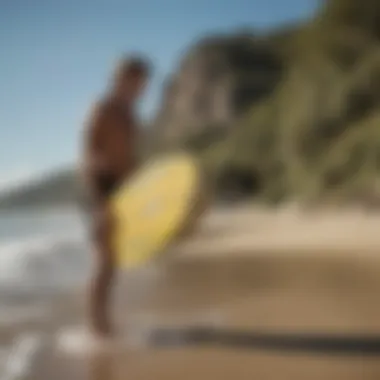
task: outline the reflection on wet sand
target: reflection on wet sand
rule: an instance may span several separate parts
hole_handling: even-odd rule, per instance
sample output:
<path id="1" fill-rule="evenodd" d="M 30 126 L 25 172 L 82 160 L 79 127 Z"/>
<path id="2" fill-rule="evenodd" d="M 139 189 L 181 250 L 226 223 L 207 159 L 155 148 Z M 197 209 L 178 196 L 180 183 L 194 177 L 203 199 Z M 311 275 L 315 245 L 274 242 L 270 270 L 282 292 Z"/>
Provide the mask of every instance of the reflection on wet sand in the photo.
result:
<path id="1" fill-rule="evenodd" d="M 283 378 L 302 379 L 376 379 L 380 378 L 379 341 L 374 340 L 380 333 L 380 305 L 378 298 L 380 287 L 380 268 L 373 261 L 338 259 L 329 256 L 285 258 L 257 255 L 249 258 L 217 259 L 177 259 L 168 264 L 159 276 L 145 277 L 145 290 L 141 293 L 144 284 L 137 278 L 127 280 L 120 292 L 116 314 L 127 330 L 124 346 L 115 346 L 113 351 L 95 352 L 66 352 L 59 350 L 53 341 L 33 376 L 37 379 L 103 380 L 124 379 L 192 379 L 234 378 L 250 380 L 254 378 L 277 379 Z M 66 316 L 78 314 L 77 306 L 67 305 L 65 314 L 61 313 L 61 321 L 57 320 L 57 326 L 67 326 Z M 153 332 L 160 328 L 173 333 L 168 345 L 168 335 L 161 336 L 158 342 Z M 190 336 L 185 334 L 183 328 L 190 328 Z M 140 338 L 140 345 L 130 337 Z"/>
<path id="2" fill-rule="evenodd" d="M 115 356 L 110 353 L 104 352 L 102 353 L 95 353 L 91 355 L 87 358 L 88 378 L 92 380 L 103 380 L 108 379 L 112 380 L 117 378 L 117 365 Z"/>

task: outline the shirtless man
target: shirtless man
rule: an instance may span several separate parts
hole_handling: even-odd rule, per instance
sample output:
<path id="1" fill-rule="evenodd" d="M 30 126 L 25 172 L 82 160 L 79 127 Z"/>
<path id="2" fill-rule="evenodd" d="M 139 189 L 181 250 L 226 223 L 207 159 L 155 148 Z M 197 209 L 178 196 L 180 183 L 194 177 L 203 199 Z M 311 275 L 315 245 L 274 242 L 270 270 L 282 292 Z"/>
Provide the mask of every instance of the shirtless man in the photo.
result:
<path id="1" fill-rule="evenodd" d="M 121 183 L 127 179 L 135 168 L 137 143 L 136 126 L 133 114 L 134 107 L 145 86 L 149 74 L 148 65 L 143 59 L 137 58 L 122 59 L 112 78 L 112 82 L 107 96 L 95 105 L 85 130 L 83 152 L 83 175 L 85 192 L 87 204 L 90 208 L 91 228 L 91 236 L 94 246 L 96 263 L 89 291 L 89 313 L 91 330 L 97 337 L 104 338 L 112 335 L 112 327 L 109 314 L 109 301 L 111 288 L 115 275 L 114 253 L 110 241 L 113 230 L 113 219 L 109 207 L 109 199 Z"/>

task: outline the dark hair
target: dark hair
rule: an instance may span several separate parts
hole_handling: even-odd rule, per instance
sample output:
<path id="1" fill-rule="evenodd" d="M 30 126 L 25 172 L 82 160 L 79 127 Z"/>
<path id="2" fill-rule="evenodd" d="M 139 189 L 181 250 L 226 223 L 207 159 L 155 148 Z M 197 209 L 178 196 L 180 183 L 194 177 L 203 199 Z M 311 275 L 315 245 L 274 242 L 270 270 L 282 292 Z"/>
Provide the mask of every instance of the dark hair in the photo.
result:
<path id="1" fill-rule="evenodd" d="M 135 76 L 148 76 L 151 70 L 148 60 L 139 56 L 130 56 L 128 57 L 123 57 L 118 63 L 116 67 L 115 74 L 115 79 L 120 79 L 130 75 Z"/>

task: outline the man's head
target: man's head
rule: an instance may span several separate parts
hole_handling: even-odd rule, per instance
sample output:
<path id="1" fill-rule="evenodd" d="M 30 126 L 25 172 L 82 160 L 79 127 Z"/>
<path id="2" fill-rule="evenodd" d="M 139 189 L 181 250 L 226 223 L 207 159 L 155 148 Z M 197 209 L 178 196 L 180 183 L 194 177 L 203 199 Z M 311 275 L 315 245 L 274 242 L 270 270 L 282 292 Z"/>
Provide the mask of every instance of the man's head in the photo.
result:
<path id="1" fill-rule="evenodd" d="M 133 101 L 137 100 L 143 91 L 150 74 L 150 66 L 147 60 L 136 56 L 121 59 L 118 63 L 113 78 L 113 87 L 118 96 L 122 97 L 129 101 Z"/>

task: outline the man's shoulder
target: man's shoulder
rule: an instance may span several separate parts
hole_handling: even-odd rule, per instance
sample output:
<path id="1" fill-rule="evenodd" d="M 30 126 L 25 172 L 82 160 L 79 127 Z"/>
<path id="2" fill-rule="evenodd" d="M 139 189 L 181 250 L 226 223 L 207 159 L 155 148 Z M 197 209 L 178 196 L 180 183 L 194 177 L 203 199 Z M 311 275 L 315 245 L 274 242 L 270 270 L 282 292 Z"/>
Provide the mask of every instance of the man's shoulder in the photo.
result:
<path id="1" fill-rule="evenodd" d="M 114 103 L 111 99 L 107 98 L 102 98 L 94 102 L 91 108 L 91 114 L 94 116 L 108 115 L 109 114 L 115 112 L 116 108 Z"/>
<path id="2" fill-rule="evenodd" d="M 95 125 L 99 125 L 104 123 L 111 119 L 116 115 L 118 111 L 114 104 L 111 100 L 106 98 L 101 99 L 96 101 L 91 105 L 87 119 L 87 126 L 93 129 Z"/>

